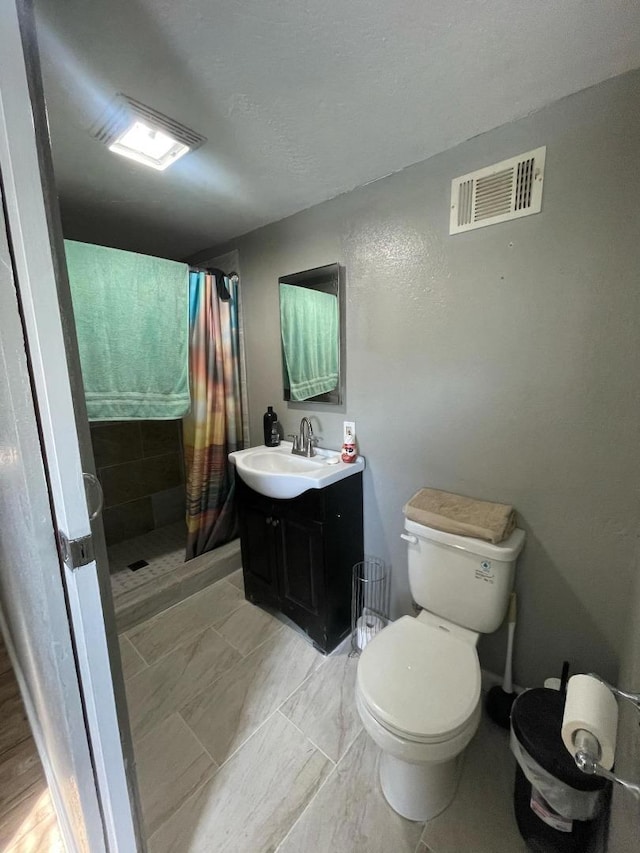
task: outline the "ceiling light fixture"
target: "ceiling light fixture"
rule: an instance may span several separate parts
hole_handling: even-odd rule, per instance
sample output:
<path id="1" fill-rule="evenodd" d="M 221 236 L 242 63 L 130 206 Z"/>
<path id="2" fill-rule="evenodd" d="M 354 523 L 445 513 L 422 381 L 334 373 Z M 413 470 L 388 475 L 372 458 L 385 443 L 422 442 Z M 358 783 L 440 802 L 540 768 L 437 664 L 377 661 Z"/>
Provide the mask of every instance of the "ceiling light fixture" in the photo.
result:
<path id="1" fill-rule="evenodd" d="M 204 137 L 172 119 L 123 94 L 118 94 L 99 123 L 92 131 L 93 136 L 108 146 L 109 150 L 157 170 L 164 170 L 181 157 L 199 147 L 206 141 Z"/>
<path id="2" fill-rule="evenodd" d="M 155 129 L 139 121 L 135 122 L 109 146 L 109 150 L 159 170 L 163 170 L 189 151 L 189 147 L 179 142 L 166 133 Z"/>

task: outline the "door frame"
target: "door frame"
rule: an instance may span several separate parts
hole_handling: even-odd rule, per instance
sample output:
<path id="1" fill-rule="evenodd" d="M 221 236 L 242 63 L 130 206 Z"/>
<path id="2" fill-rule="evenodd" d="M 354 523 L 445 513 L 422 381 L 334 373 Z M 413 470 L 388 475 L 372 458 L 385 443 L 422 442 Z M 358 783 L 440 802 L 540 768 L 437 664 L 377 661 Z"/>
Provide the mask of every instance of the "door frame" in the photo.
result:
<path id="1" fill-rule="evenodd" d="M 6 225 L 10 238 L 34 399 L 56 530 L 71 540 L 83 540 L 89 547 L 89 559 L 77 568 L 62 562 L 62 573 L 90 749 L 108 850 L 120 853 L 146 849 L 142 832 L 134 760 L 101 519 L 90 523 L 84 487 L 83 471 L 95 473 L 83 390 L 51 158 L 32 0 L 0 0 L 0 160 L 6 208 Z"/>

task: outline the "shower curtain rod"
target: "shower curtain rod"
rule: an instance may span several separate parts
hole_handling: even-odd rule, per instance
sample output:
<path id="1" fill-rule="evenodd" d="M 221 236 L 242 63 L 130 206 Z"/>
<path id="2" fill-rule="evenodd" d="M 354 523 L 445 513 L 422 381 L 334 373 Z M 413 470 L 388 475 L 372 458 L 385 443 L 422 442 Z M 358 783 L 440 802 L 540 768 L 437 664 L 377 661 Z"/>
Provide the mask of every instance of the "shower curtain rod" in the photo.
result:
<path id="1" fill-rule="evenodd" d="M 239 280 L 238 274 L 234 271 L 227 273 L 217 268 L 206 268 L 190 267 L 190 269 L 196 272 L 203 272 L 212 275 L 215 279 L 218 298 L 222 301 L 228 301 L 231 299 L 231 295 L 226 286 L 224 281 L 225 277 L 230 279 L 234 277 Z"/>

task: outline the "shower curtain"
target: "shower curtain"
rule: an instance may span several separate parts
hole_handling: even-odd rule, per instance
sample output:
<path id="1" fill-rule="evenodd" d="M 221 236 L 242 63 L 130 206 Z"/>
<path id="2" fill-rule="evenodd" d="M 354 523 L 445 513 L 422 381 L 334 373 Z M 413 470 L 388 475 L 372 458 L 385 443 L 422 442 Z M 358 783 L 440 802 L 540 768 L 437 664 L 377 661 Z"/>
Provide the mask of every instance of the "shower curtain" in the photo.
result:
<path id="1" fill-rule="evenodd" d="M 183 419 L 184 450 L 186 471 L 187 525 L 186 559 L 190 559 L 228 541 L 238 535 L 234 496 L 234 472 L 226 454 L 243 447 L 243 393 L 241 385 L 241 355 L 239 321 L 239 289 L 237 276 L 225 277 L 191 271 L 189 288 L 191 412 Z M 228 290 L 230 297 L 226 302 L 218 296 L 218 285 Z"/>

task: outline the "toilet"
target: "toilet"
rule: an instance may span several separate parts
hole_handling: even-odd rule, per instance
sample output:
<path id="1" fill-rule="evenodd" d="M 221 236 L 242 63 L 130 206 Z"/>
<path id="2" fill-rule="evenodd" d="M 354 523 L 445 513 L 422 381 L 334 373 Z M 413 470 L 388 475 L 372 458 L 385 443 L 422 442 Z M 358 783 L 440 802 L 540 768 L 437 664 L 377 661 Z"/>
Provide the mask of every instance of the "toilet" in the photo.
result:
<path id="1" fill-rule="evenodd" d="M 423 609 L 416 617 L 404 616 L 384 628 L 365 647 L 357 664 L 356 705 L 365 729 L 381 749 L 379 773 L 382 792 L 393 809 L 408 820 L 427 821 L 446 809 L 455 795 L 463 752 L 478 728 L 481 714 L 481 673 L 477 650 L 478 635 L 496 631 L 504 619 L 513 582 L 516 560 L 524 545 L 525 533 L 517 528 L 506 540 L 496 545 L 477 539 L 442 532 L 406 519 L 402 538 L 407 541 L 409 582 L 414 601 Z"/>

